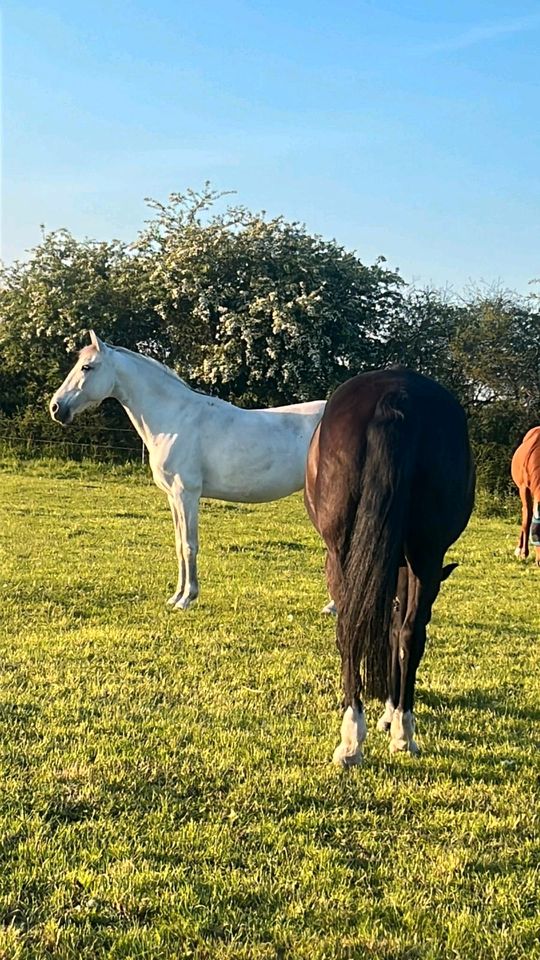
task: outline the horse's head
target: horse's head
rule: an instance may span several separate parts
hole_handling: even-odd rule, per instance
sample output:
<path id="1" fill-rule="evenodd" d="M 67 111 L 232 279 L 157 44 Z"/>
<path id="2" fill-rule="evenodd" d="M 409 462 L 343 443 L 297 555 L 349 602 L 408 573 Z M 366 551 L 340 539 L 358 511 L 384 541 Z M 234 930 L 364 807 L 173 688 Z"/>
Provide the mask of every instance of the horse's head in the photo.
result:
<path id="1" fill-rule="evenodd" d="M 90 331 L 91 344 L 81 350 L 77 362 L 51 399 L 49 407 L 52 418 L 63 425 L 70 424 L 76 415 L 84 410 L 98 406 L 103 400 L 111 395 L 115 380 L 115 372 L 110 349 L 98 338 L 94 332 Z"/>

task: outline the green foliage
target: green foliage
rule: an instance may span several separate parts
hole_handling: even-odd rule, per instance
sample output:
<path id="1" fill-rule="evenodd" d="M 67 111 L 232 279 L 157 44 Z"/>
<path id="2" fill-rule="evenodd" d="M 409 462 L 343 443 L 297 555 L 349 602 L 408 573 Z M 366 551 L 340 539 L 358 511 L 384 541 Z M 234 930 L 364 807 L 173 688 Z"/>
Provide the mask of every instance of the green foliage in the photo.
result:
<path id="1" fill-rule="evenodd" d="M 45 236 L 41 245 L 34 249 L 29 260 L 2 269 L 0 292 L 0 352 L 6 376 L 16 376 L 19 386 L 15 401 L 3 392 L 1 400 L 16 407 L 21 396 L 26 405 L 43 399 L 46 394 L 54 390 L 72 362 L 67 355 L 87 342 L 87 329 L 95 327 L 106 337 L 114 335 L 118 340 L 134 343 L 152 338 L 157 333 L 154 315 L 141 302 L 134 265 L 124 245 L 118 242 L 102 243 L 75 240 L 67 231 L 62 230 Z"/>
<path id="2" fill-rule="evenodd" d="M 205 503 L 202 511 L 201 600 L 187 615 L 169 612 L 164 601 L 176 582 L 172 527 L 166 500 L 142 473 L 122 481 L 118 468 L 33 462 L 0 472 L 0 495 L 6 508 L 2 542 L 0 745 L 3 790 L 0 808 L 0 955 L 7 960 L 125 960 L 129 958 L 221 960 L 347 960 L 516 960 L 539 960 L 537 750 L 539 607 L 533 602 L 539 570 L 512 557 L 518 526 L 507 520 L 475 521 L 448 557 L 461 565 L 441 590 L 419 676 L 417 714 L 421 758 L 389 757 L 387 738 L 373 729 L 381 708 L 368 704 L 369 736 L 363 768 L 338 772 L 330 762 L 340 726 L 339 658 L 334 643 L 334 622 L 318 613 L 325 600 L 322 546 L 307 521 L 300 496 L 256 507 Z"/>
<path id="3" fill-rule="evenodd" d="M 102 243 L 75 240 L 68 232 L 62 230 L 45 236 L 28 260 L 2 269 L 0 291 L 0 411 L 4 416 L 0 432 L 32 437 L 41 442 L 53 439 L 50 424 L 46 425 L 48 400 L 74 362 L 74 351 L 87 342 L 87 330 L 94 327 L 104 336 L 135 345 L 154 339 L 157 333 L 156 318 L 144 299 L 135 264 L 125 245 L 118 242 Z M 70 437 L 71 441 L 101 444 L 103 429 L 119 428 L 114 434 L 106 433 L 112 447 L 125 445 L 123 430 L 127 425 L 127 419 L 119 406 L 111 403 L 79 423 Z M 61 440 L 57 430 L 54 439 Z"/>
<path id="4" fill-rule="evenodd" d="M 504 496 L 508 486 L 510 456 L 527 429 L 540 422 L 540 315 L 537 296 L 525 299 L 499 291 L 474 291 L 464 300 L 431 290 L 406 290 L 397 273 L 387 270 L 382 258 L 370 267 L 333 241 L 310 235 L 304 226 L 230 205 L 218 213 L 224 197 L 206 185 L 202 190 L 171 195 L 166 205 L 149 200 L 152 216 L 134 244 L 79 242 L 66 231 L 46 235 L 27 261 L 3 268 L 0 279 L 0 434 L 47 441 L 61 438 L 57 428 L 45 427 L 47 401 L 72 363 L 74 350 L 87 342 L 88 327 L 121 346 L 142 350 L 171 365 L 196 386 L 241 404 L 263 406 L 328 396 L 339 383 L 358 372 L 394 363 L 405 365 L 434 377 L 454 392 L 467 409 L 482 484 Z M 138 445 L 123 432 L 128 424 L 119 406 L 113 403 L 78 421 L 69 436 L 90 445 L 110 444 L 107 456 L 124 457 L 123 448 Z"/>
<path id="5" fill-rule="evenodd" d="M 458 329 L 453 346 L 455 354 L 468 382 L 467 396 L 469 405 L 471 438 L 475 449 L 480 481 L 492 491 L 504 494 L 510 484 L 510 463 L 512 454 L 529 428 L 540 423 L 540 314 L 533 299 L 526 302 L 501 292 L 487 297 L 474 296 L 464 312 L 465 318 Z"/>
<path id="6" fill-rule="evenodd" d="M 500 292 L 485 293 L 473 292 L 465 303 L 430 290 L 417 291 L 412 289 L 404 299 L 402 309 L 393 319 L 385 346 L 387 361 L 402 363 L 435 378 L 454 392 L 467 410 L 472 443 L 475 451 L 479 485 L 504 497 L 510 485 L 510 461 L 513 452 L 529 428 L 540 423 L 540 314 L 534 299 L 526 300 Z"/>
<path id="7" fill-rule="evenodd" d="M 339 382 L 358 370 L 378 364 L 377 341 L 400 296 L 400 277 L 384 268 L 381 260 L 370 268 L 335 243 L 310 236 L 302 225 L 252 214 L 242 207 L 230 207 L 221 215 L 211 209 L 221 196 L 207 187 L 201 193 L 173 194 L 168 205 L 149 202 L 155 214 L 134 244 L 78 242 L 65 230 L 45 236 L 28 261 L 3 269 L 0 293 L 0 356 L 4 370 L 0 409 L 11 414 L 30 404 L 42 404 L 60 382 L 73 358 L 66 356 L 86 342 L 86 331 L 94 326 L 101 336 L 133 349 L 140 348 L 176 367 L 198 385 L 240 402 L 265 405 L 327 395 Z"/>
<path id="8" fill-rule="evenodd" d="M 384 347 L 384 361 L 409 367 L 437 380 L 451 390 L 466 404 L 469 398 L 468 391 L 469 382 L 460 357 L 456 356 L 455 343 L 465 319 L 463 308 L 440 293 L 430 289 L 420 290 L 412 288 L 407 293 L 402 302 L 400 310 L 391 318 Z"/>
<path id="9" fill-rule="evenodd" d="M 532 297 L 527 301 L 505 292 L 496 292 L 490 295 L 482 295 L 476 292 L 463 310 L 463 319 L 457 331 L 454 344 L 455 354 L 479 400 L 500 402 L 504 401 L 522 409 L 525 415 L 537 417 L 540 413 L 540 313 Z"/>
<path id="10" fill-rule="evenodd" d="M 399 276 L 384 268 L 382 259 L 370 267 L 332 241 L 309 235 L 302 224 L 287 222 L 281 217 L 268 220 L 241 207 L 229 207 L 224 214 L 208 215 L 219 196 L 208 188 L 200 194 L 172 195 L 169 205 L 151 203 L 156 215 L 136 244 L 165 328 L 168 355 L 202 387 L 217 390 L 221 397 L 247 403 L 269 405 L 325 396 L 343 380 L 362 369 L 376 366 L 382 329 L 401 300 Z"/>

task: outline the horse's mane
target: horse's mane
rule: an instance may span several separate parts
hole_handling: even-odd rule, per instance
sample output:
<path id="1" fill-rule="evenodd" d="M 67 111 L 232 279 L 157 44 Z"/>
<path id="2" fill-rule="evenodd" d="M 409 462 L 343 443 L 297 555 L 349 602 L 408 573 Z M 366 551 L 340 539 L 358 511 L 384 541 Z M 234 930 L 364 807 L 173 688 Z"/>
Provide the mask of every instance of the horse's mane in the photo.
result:
<path id="1" fill-rule="evenodd" d="M 193 392 L 200 393 L 207 395 L 202 391 L 195 389 L 188 383 L 175 371 L 161 362 L 151 357 L 124 347 L 105 342 L 106 347 L 111 350 L 122 353 L 151 364 L 159 368 L 165 374 L 179 382 L 185 387 Z M 88 345 L 79 350 L 79 358 L 87 356 L 92 356 L 96 353 L 94 345 Z"/>
<path id="2" fill-rule="evenodd" d="M 130 350 L 124 347 L 113 345 L 107 342 L 106 346 L 117 352 L 124 353 L 149 363 L 157 367 L 163 372 L 169 376 L 182 383 L 182 385 L 189 389 L 193 389 L 176 371 L 156 359 L 141 353 Z"/>

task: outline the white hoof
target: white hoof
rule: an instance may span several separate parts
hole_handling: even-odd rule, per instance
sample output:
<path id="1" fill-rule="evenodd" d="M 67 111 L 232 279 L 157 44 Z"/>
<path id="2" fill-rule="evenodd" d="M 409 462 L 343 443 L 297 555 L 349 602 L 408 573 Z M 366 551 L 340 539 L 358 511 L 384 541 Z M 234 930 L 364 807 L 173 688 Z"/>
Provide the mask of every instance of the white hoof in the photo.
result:
<path id="1" fill-rule="evenodd" d="M 414 740 L 399 739 L 395 740 L 391 739 L 389 747 L 390 753 L 407 752 L 412 756 L 419 756 L 420 752 L 420 749 Z"/>
<path id="2" fill-rule="evenodd" d="M 414 739 L 415 724 L 413 714 L 409 711 L 403 713 L 402 709 L 397 708 L 394 712 L 390 727 L 390 744 L 389 748 L 391 753 L 404 752 L 408 752 L 413 756 L 418 756 L 420 751 Z"/>
<path id="3" fill-rule="evenodd" d="M 188 596 L 187 597 L 180 594 L 175 594 L 168 599 L 167 602 L 168 605 L 175 609 L 182 610 L 186 610 L 194 603 L 196 599 Z"/>
<path id="4" fill-rule="evenodd" d="M 394 713 L 394 708 L 391 702 L 388 700 L 386 703 L 384 712 L 377 722 L 376 727 L 378 731 L 387 733 L 390 729 Z"/>
<path id="5" fill-rule="evenodd" d="M 363 760 L 362 748 L 359 745 L 355 751 L 351 752 L 348 746 L 342 743 L 340 743 L 336 748 L 333 754 L 333 763 L 338 766 L 345 768 L 362 764 Z"/>
<path id="6" fill-rule="evenodd" d="M 525 559 L 524 555 L 523 555 L 520 546 L 516 547 L 514 551 L 514 555 L 519 559 Z"/>
<path id="7" fill-rule="evenodd" d="M 321 613 L 325 614 L 337 616 L 337 609 L 335 604 L 333 600 L 332 600 L 323 607 Z"/>
<path id="8" fill-rule="evenodd" d="M 363 711 L 355 705 L 347 708 L 344 713 L 341 728 L 341 742 L 335 750 L 333 756 L 333 761 L 337 766 L 346 767 L 360 764 L 362 760 L 362 744 L 367 736 L 367 728 Z"/>
<path id="9" fill-rule="evenodd" d="M 180 610 L 186 610 L 195 602 L 196 598 L 192 598 L 188 597 L 182 597 L 174 604 L 174 608 Z"/>

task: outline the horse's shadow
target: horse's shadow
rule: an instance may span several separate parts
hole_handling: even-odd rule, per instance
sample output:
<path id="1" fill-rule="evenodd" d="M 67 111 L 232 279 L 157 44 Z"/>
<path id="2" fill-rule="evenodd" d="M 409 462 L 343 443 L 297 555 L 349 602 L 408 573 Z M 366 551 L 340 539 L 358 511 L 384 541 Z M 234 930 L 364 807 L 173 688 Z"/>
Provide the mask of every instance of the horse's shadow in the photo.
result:
<path id="1" fill-rule="evenodd" d="M 506 622 L 496 623 L 487 623 L 476 621 L 467 621 L 456 618 L 445 616 L 445 625 L 449 626 L 453 629 L 464 629 L 476 631 L 493 636 L 515 637 L 523 639 L 528 639 L 535 643 L 538 635 L 536 630 L 530 628 L 528 624 L 519 624 L 511 625 Z"/>
<path id="2" fill-rule="evenodd" d="M 239 544 L 230 544 L 219 547 L 223 552 L 230 553 L 249 553 L 266 556 L 270 553 L 280 553 L 284 549 L 295 552 L 300 552 L 308 550 L 306 544 L 296 541 L 274 540 L 268 540 Z"/>
<path id="3" fill-rule="evenodd" d="M 540 708 L 531 706 L 524 708 L 516 705 L 514 698 L 504 697 L 504 689 L 497 692 L 490 689 L 476 688 L 468 694 L 462 693 L 450 693 L 442 694 L 424 689 L 419 691 L 419 700 L 424 708 L 428 708 L 430 722 L 436 723 L 442 712 L 450 717 L 456 710 L 464 710 L 484 712 L 489 712 L 500 717 L 505 717 L 511 720 L 519 720 L 534 723 L 540 720 Z"/>

